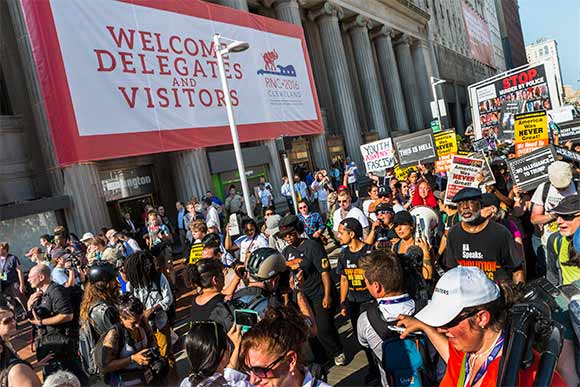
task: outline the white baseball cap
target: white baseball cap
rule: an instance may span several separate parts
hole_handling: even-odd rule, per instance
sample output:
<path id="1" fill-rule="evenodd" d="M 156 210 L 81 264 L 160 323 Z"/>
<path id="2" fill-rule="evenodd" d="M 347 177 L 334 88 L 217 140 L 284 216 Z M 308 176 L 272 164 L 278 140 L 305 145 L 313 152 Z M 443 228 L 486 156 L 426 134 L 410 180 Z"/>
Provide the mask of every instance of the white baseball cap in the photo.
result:
<path id="1" fill-rule="evenodd" d="M 84 233 L 80 240 L 82 242 L 84 242 L 91 239 L 94 239 L 94 237 L 93 233 L 89 232 L 85 232 L 87 233 Z"/>
<path id="2" fill-rule="evenodd" d="M 431 301 L 420 311 L 414 317 L 428 325 L 434 327 L 440 327 L 452 321 L 465 308 L 483 305 L 496 300 L 500 297 L 500 289 L 494 282 L 490 280 L 482 270 L 476 267 L 468 267 L 458 266 L 445 273 L 439 280 L 436 285 Z"/>

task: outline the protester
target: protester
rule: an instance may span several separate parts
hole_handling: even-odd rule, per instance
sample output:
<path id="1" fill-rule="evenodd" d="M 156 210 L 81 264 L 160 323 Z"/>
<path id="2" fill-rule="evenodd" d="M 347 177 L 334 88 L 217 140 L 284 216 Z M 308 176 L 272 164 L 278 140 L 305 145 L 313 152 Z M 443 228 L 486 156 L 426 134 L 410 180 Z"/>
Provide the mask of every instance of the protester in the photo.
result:
<path id="1" fill-rule="evenodd" d="M 250 254 L 256 250 L 256 249 L 269 246 L 269 241 L 263 234 L 259 233 L 257 224 L 252 218 L 245 218 L 242 222 L 242 227 L 244 234 L 239 237 L 232 243 L 229 232 L 230 232 L 229 223 L 226 227 L 226 234 L 224 242 L 225 248 L 232 253 L 239 250 L 240 261 L 244 262 L 249 258 Z"/>
<path id="2" fill-rule="evenodd" d="M 411 333 L 421 331 L 425 333 L 447 366 L 446 372 L 439 386 L 477 385 L 488 386 L 496 385 L 500 362 L 505 353 L 504 342 L 506 338 L 504 329 L 506 321 L 508 308 L 515 302 L 514 293 L 507 288 L 502 291 L 480 268 L 459 266 L 445 273 L 436 285 L 432 301 L 414 317 L 400 315 L 398 325 L 406 328 L 401 337 L 405 337 Z M 531 386 L 535 372 L 537 372 L 537 357 L 531 367 L 521 369 L 518 375 L 518 386 Z"/>
<path id="3" fill-rule="evenodd" d="M 313 311 L 318 331 L 318 337 L 327 354 L 333 357 L 336 365 L 344 365 L 346 360 L 334 321 L 334 311 L 336 307 L 336 291 L 332 283 L 330 272 L 330 265 L 326 253 L 320 244 L 311 240 L 301 238 L 300 236 L 304 230 L 302 222 L 294 215 L 286 215 L 280 223 L 280 235 L 289 245 L 282 253 L 287 261 L 297 260 L 295 270 L 300 269 L 304 277 L 304 284 L 302 288 L 308 302 Z"/>
<path id="4" fill-rule="evenodd" d="M 156 271 L 152 255 L 148 252 L 142 251 L 129 256 L 126 261 L 124 267 L 125 273 L 128 280 L 127 291 L 133 294 L 143 305 L 145 309 L 143 313 L 145 320 L 149 322 L 155 336 L 160 353 L 160 356 L 168 361 L 168 365 L 173 368 L 175 364 L 171 342 L 171 335 L 170 331 L 171 327 L 170 316 L 168 315 L 174 306 L 174 299 L 170 285 L 165 275 Z"/>
<path id="5" fill-rule="evenodd" d="M 369 223 L 367 218 L 361 210 L 356 207 L 352 206 L 352 199 L 350 195 L 347 191 L 343 191 L 338 194 L 338 202 L 340 207 L 334 212 L 333 217 L 333 231 L 336 235 L 339 225 L 342 220 L 348 218 L 353 218 L 357 219 L 363 228 L 363 236 L 365 237 L 368 235 Z"/>
<path id="6" fill-rule="evenodd" d="M 217 209 L 213 205 L 211 198 L 206 197 L 203 201 L 203 207 L 206 212 L 205 219 L 206 224 L 209 232 L 216 233 L 221 233 L 221 228 L 219 215 Z"/>
<path id="7" fill-rule="evenodd" d="M 392 253 L 384 250 L 373 252 L 360 259 L 359 266 L 363 274 L 365 285 L 370 295 L 374 298 L 383 321 L 388 323 L 396 320 L 399 315 L 412 315 L 415 310 L 415 303 L 408 293 L 404 292 L 404 281 L 403 270 L 398 258 Z M 380 366 L 383 362 L 382 339 L 370 323 L 367 311 L 362 311 L 357 323 L 357 340 L 365 348 L 369 348 L 373 353 L 379 365 L 382 386 L 388 386 L 385 370 Z"/>
<path id="8" fill-rule="evenodd" d="M 210 320 L 211 312 L 215 309 L 218 304 L 224 302 L 226 294 L 232 296 L 240 281 L 239 276 L 237 281 L 233 281 L 229 284 L 229 290 L 224 289 L 225 285 L 225 277 L 221 261 L 214 259 L 201 259 L 195 264 L 190 266 L 189 270 L 190 280 L 193 287 L 199 289 L 199 292 L 194 296 L 190 313 L 191 317 L 191 321 L 200 320 Z"/>
<path id="9" fill-rule="evenodd" d="M 376 215 L 369 210 L 369 208 L 373 203 L 379 199 L 378 195 L 379 189 L 378 185 L 376 183 L 372 182 L 369 186 L 368 188 L 368 192 L 369 198 L 363 201 L 362 208 L 363 212 L 366 217 L 371 219 L 373 221 L 377 220 L 376 219 Z"/>
<path id="10" fill-rule="evenodd" d="M 282 180 L 281 191 L 282 192 L 280 192 L 282 196 L 286 201 L 288 208 L 291 209 L 293 208 L 292 194 L 292 190 L 287 176 L 283 176 Z"/>
<path id="11" fill-rule="evenodd" d="M 117 280 L 117 271 L 113 265 L 105 262 L 93 265 L 89 269 L 87 277 L 88 283 L 85 288 L 80 309 L 80 323 L 88 329 L 92 329 L 95 333 L 94 337 L 99 337 L 105 333 L 115 324 L 119 322 L 119 317 L 117 307 L 120 285 Z"/>
<path id="12" fill-rule="evenodd" d="M 433 194 L 431 187 L 427 181 L 419 182 L 411 200 L 411 207 L 422 206 L 427 206 L 434 209 L 438 208 L 437 204 L 437 200 Z"/>
<path id="13" fill-rule="evenodd" d="M 294 189 L 296 193 L 297 201 L 305 200 L 307 201 L 311 200 L 309 198 L 308 186 L 305 182 L 301 180 L 300 176 L 296 174 L 295 176 L 294 174 Z"/>
<path id="14" fill-rule="evenodd" d="M 79 379 L 73 374 L 69 372 L 63 371 L 57 371 L 57 372 L 47 377 L 42 387 L 81 387 Z"/>
<path id="15" fill-rule="evenodd" d="M 198 387 L 221 386 L 241 387 L 250 386 L 247 375 L 236 370 L 238 366 L 238 360 L 241 338 L 240 327 L 233 326 L 230 331 L 226 334 L 223 327 L 214 321 L 195 321 L 186 336 L 184 346 L 191 366 L 191 370 L 188 377 L 181 382 L 180 387 Z"/>
<path id="16" fill-rule="evenodd" d="M 348 187 L 349 191 L 351 197 L 355 198 L 359 197 L 358 185 L 358 181 L 359 173 L 358 168 L 354 161 L 347 157 L 345 163 L 345 168 L 344 173 Z"/>
<path id="17" fill-rule="evenodd" d="M 329 193 L 332 189 L 330 180 L 325 169 L 316 173 L 315 179 L 311 185 L 311 189 L 314 195 L 315 199 L 318 203 L 318 207 L 322 216 L 326 219 L 329 215 L 328 198 Z"/>
<path id="18" fill-rule="evenodd" d="M 324 242 L 322 241 L 323 235 L 326 225 L 321 215 L 317 212 L 310 212 L 310 206 L 306 200 L 299 200 L 298 203 L 298 208 L 299 212 L 298 217 L 300 221 L 304 223 L 304 229 L 306 233 L 309 238 L 317 241 L 324 245 Z"/>
<path id="19" fill-rule="evenodd" d="M 279 308 L 270 310 L 270 314 L 258 323 L 242 337 L 240 353 L 240 363 L 250 376 L 249 380 L 252 385 L 266 386 L 293 387 L 300 386 L 307 387 L 325 387 L 329 385 L 313 377 L 303 361 L 302 351 L 308 339 L 308 327 L 302 318 L 288 308 Z"/>
<path id="20" fill-rule="evenodd" d="M 392 230 L 394 229 L 393 219 L 395 214 L 393 208 L 390 204 L 382 202 L 375 207 L 375 213 L 376 219 L 372 224 L 371 229 L 365 240 L 365 244 L 373 245 L 377 248 L 391 249 Z"/>
<path id="21" fill-rule="evenodd" d="M 38 264 L 44 264 L 48 266 L 48 267 L 52 269 L 52 266 L 47 257 L 44 253 L 41 248 L 37 247 L 34 247 L 29 250 L 29 252 L 25 254 L 33 263 Z"/>
<path id="22" fill-rule="evenodd" d="M 41 383 L 30 364 L 26 361 L 19 358 L 11 344 L 10 339 L 16 332 L 16 320 L 14 312 L 4 303 L 0 305 L 0 385 L 8 387 L 34 387 L 41 386 Z"/>
<path id="23" fill-rule="evenodd" d="M 464 188 L 454 196 L 453 202 L 457 203 L 462 221 L 449 230 L 443 265 L 448 269 L 452 268 L 458 265 L 467 266 L 476 266 L 484 270 L 489 277 L 495 280 L 511 279 L 516 283 L 525 281 L 525 275 L 523 269 L 523 260 L 511 234 L 504 226 L 481 217 L 481 191 L 474 188 Z"/>

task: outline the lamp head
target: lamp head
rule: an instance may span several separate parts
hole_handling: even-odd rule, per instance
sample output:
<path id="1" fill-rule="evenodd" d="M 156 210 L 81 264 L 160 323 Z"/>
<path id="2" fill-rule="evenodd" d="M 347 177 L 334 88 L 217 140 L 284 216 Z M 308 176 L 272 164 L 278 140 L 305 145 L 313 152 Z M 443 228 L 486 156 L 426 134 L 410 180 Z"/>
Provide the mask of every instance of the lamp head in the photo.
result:
<path id="1" fill-rule="evenodd" d="M 244 51 L 248 49 L 249 47 L 249 43 L 241 41 L 233 41 L 226 47 L 225 51 L 229 53 L 236 53 Z"/>

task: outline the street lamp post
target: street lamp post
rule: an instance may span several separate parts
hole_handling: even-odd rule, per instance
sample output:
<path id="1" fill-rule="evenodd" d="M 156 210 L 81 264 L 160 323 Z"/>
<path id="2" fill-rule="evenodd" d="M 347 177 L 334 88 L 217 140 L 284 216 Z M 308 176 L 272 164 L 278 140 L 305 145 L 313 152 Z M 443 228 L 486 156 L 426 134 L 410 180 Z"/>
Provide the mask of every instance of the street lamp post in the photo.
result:
<path id="1" fill-rule="evenodd" d="M 249 48 L 249 44 L 245 42 L 237 41 L 221 37 L 216 33 L 213 38 L 221 81 L 226 107 L 227 115 L 229 123 L 236 160 L 241 183 L 245 207 L 248 216 L 255 218 L 251 208 L 250 199 L 250 192 L 247 180 L 239 139 L 237 128 L 234 119 L 232 104 L 227 81 L 223 59 L 223 55 L 231 53 L 241 52 Z M 231 41 L 227 47 L 220 49 L 220 38 Z"/>
<path id="2" fill-rule="evenodd" d="M 440 84 L 442 84 L 446 82 L 446 80 L 441 79 L 434 77 L 430 77 L 432 91 L 435 102 L 437 114 L 437 118 L 439 126 L 439 130 L 443 130 L 442 124 L 441 121 L 441 114 L 439 106 L 439 101 L 437 95 L 436 86 Z"/>

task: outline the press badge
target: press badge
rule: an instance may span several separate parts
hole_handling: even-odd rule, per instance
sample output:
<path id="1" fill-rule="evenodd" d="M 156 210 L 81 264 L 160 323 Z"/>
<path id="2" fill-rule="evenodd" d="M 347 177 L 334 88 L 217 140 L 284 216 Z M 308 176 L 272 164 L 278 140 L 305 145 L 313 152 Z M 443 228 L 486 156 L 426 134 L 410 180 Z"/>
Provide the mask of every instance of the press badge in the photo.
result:
<path id="1" fill-rule="evenodd" d="M 7 281 L 7 274 L 6 272 L 2 272 L 0 275 L 0 280 L 3 281 Z"/>

